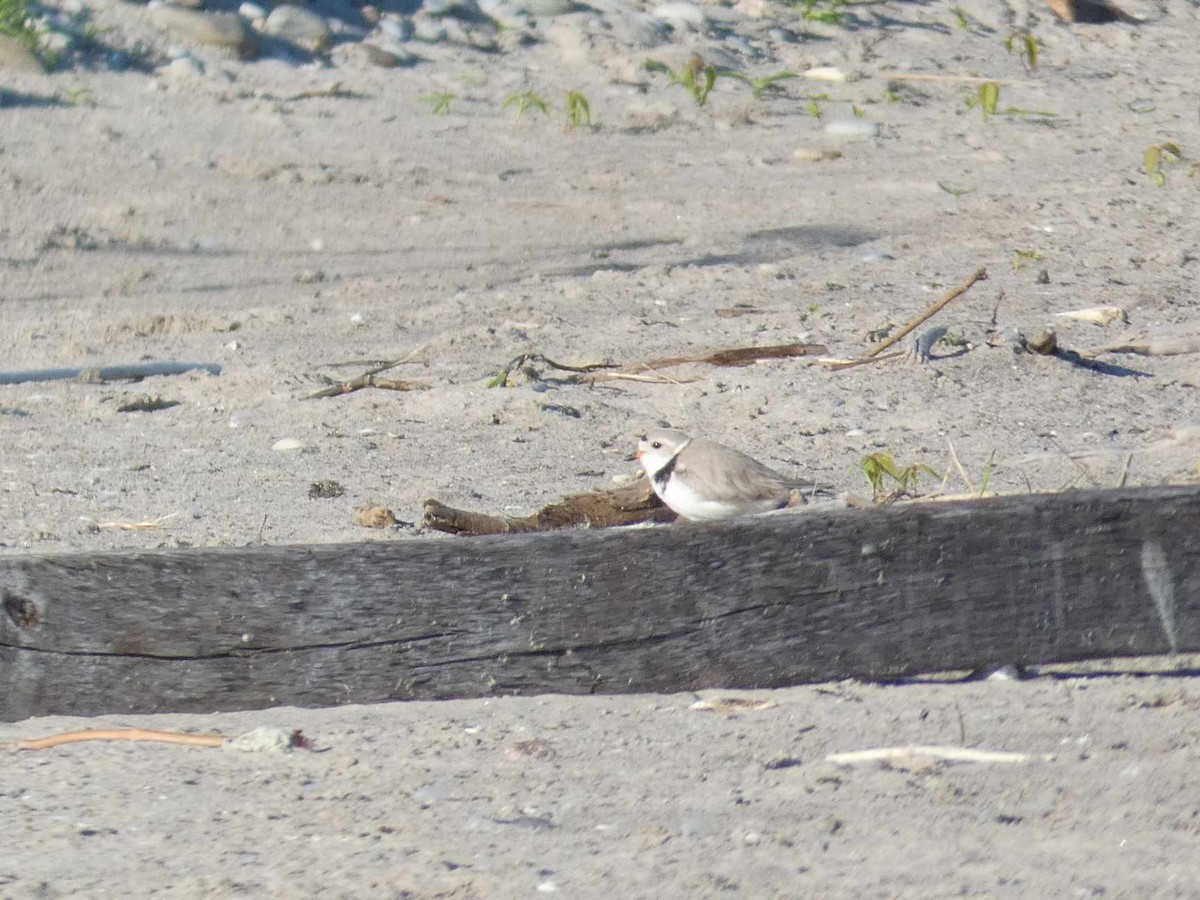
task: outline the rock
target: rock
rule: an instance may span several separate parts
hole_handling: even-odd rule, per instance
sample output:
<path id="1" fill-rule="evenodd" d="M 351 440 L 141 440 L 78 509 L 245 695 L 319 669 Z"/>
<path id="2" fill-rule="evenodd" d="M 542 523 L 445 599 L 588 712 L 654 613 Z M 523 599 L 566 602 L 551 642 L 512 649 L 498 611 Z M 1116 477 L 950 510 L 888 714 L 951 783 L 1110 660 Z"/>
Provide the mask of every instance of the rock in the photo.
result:
<path id="1" fill-rule="evenodd" d="M 264 22 L 269 12 L 259 3 L 246 1 L 239 6 L 238 12 L 241 17 L 251 22 L 258 23 Z"/>
<path id="2" fill-rule="evenodd" d="M 33 74 L 44 74 L 46 70 L 40 58 L 21 41 L 15 37 L 0 34 L 0 70 L 21 72 Z"/>
<path id="3" fill-rule="evenodd" d="M 332 33 L 325 17 L 308 9 L 293 5 L 285 4 L 277 7 L 268 15 L 263 27 L 264 33 L 279 38 L 311 52 L 318 53 L 324 52 L 328 48 Z"/>
<path id="4" fill-rule="evenodd" d="M 671 26 L 675 30 L 681 32 L 698 30 L 703 28 L 706 20 L 704 12 L 694 4 L 686 2 L 671 2 L 661 4 L 655 7 L 652 12 L 655 17 Z"/>
<path id="5" fill-rule="evenodd" d="M 527 14 L 537 17 L 552 17 L 561 15 L 574 11 L 574 4 L 569 0 L 517 0 L 514 5 L 524 10 Z"/>
<path id="6" fill-rule="evenodd" d="M 428 15 L 438 17 L 452 17 L 470 20 L 477 20 L 483 17 L 482 12 L 476 0 L 426 0 L 422 5 L 422 11 Z"/>
<path id="7" fill-rule="evenodd" d="M 380 20 L 378 27 L 381 34 L 391 41 L 398 42 L 405 42 L 413 37 L 413 27 L 411 21 L 405 18 L 385 17 Z"/>
<path id="8" fill-rule="evenodd" d="M 206 72 L 203 63 L 194 57 L 185 54 L 176 58 L 166 65 L 159 68 L 156 74 L 174 79 L 181 79 L 203 77 Z"/>
<path id="9" fill-rule="evenodd" d="M 854 118 L 854 119 L 833 120 L 824 126 L 824 132 L 828 135 L 846 140 L 859 140 L 877 137 L 880 133 L 879 124 L 867 120 Z"/>
<path id="10" fill-rule="evenodd" d="M 437 43 L 447 39 L 448 33 L 446 26 L 441 22 L 435 19 L 422 17 L 417 17 L 412 22 L 413 30 L 412 35 L 416 40 L 428 43 Z"/>
<path id="11" fill-rule="evenodd" d="M 272 450 L 278 452 L 293 452 L 305 449 L 305 444 L 300 440 L 292 438 L 285 438 L 277 441 L 272 445 Z"/>
<path id="12" fill-rule="evenodd" d="M 412 55 L 397 49 L 387 49 L 365 42 L 358 45 L 359 52 L 368 63 L 383 68 L 389 68 L 406 67 L 414 64 L 416 58 Z"/>
<path id="13" fill-rule="evenodd" d="M 243 58 L 251 58 L 257 54 L 257 42 L 249 28 L 238 15 L 231 13 L 216 13 L 187 9 L 167 3 L 152 1 L 147 10 L 147 16 L 152 24 L 175 35 L 201 44 L 231 49 Z"/>

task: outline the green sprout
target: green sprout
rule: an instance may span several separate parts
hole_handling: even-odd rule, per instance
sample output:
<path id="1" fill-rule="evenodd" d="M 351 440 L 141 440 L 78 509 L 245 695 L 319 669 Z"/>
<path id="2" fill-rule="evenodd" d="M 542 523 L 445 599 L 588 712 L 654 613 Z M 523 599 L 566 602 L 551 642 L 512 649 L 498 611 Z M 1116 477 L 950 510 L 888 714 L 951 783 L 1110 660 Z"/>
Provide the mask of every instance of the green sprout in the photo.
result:
<path id="1" fill-rule="evenodd" d="M 448 92 L 435 92 L 421 96 L 420 100 L 429 105 L 431 114 L 439 116 L 445 115 L 449 112 L 451 102 L 455 99 L 455 95 Z"/>
<path id="2" fill-rule="evenodd" d="M 997 107 L 1000 95 L 1000 86 L 996 82 L 988 81 L 979 85 L 976 93 L 967 99 L 967 105 L 969 109 L 978 106 L 981 110 L 985 121 L 991 116 L 997 114 Z"/>
<path id="3" fill-rule="evenodd" d="M 820 119 L 822 116 L 822 110 L 817 102 L 817 98 L 814 97 L 809 99 L 806 109 L 808 115 L 813 118 Z"/>
<path id="4" fill-rule="evenodd" d="M 814 21 L 828 24 L 839 25 L 844 24 L 844 14 L 841 9 L 846 5 L 847 0 L 796 0 L 790 4 L 800 10 L 802 18 L 807 21 Z"/>
<path id="5" fill-rule="evenodd" d="M 790 71 L 780 72 L 756 78 L 752 78 L 741 73 L 728 70 L 724 70 L 719 73 L 722 77 L 730 77 L 743 82 L 750 86 L 755 99 L 759 101 L 768 90 L 777 90 L 781 81 L 801 77 L 798 73 Z"/>
<path id="6" fill-rule="evenodd" d="M 995 451 L 993 450 L 984 466 L 981 477 L 981 484 L 979 494 L 980 498 L 984 497 L 991 480 L 994 469 L 995 459 Z"/>
<path id="7" fill-rule="evenodd" d="M 1023 67 L 1027 72 L 1037 68 L 1040 49 L 1043 45 L 1042 41 L 1026 31 L 1011 33 L 1003 42 L 1004 49 L 1011 54 L 1015 52 L 1018 53 Z"/>
<path id="8" fill-rule="evenodd" d="M 84 86 L 76 86 L 62 89 L 59 92 L 64 102 L 72 106 L 94 105 L 92 100 L 93 92 L 88 88 Z"/>
<path id="9" fill-rule="evenodd" d="M 937 186 L 943 191 L 957 198 L 973 193 L 975 189 L 969 189 L 953 188 L 938 180 Z"/>
<path id="10" fill-rule="evenodd" d="M 679 71 L 673 71 L 664 64 L 653 60 L 646 60 L 643 67 L 648 71 L 667 73 L 670 85 L 678 84 L 684 87 L 692 96 L 698 106 L 703 106 L 715 83 L 718 73 L 713 65 L 705 63 L 699 56 L 693 56 Z"/>
<path id="11" fill-rule="evenodd" d="M 536 93 L 531 91 L 524 92 L 513 92 L 506 96 L 502 104 L 502 109 L 507 109 L 512 106 L 516 107 L 515 120 L 519 120 L 529 109 L 536 109 L 548 115 L 548 107 L 544 100 Z"/>
<path id="12" fill-rule="evenodd" d="M 1148 177 L 1159 187 L 1165 186 L 1166 180 L 1164 168 L 1168 165 L 1173 164 L 1181 159 L 1182 153 L 1178 145 L 1170 142 L 1149 146 L 1143 153 L 1143 166 Z M 1189 172 L 1190 176 L 1195 169 L 1194 165 Z"/>
<path id="13" fill-rule="evenodd" d="M 39 44 L 38 35 L 29 23 L 30 13 L 27 0 L 0 0 L 0 34 L 16 39 L 30 51 L 37 51 Z"/>
<path id="14" fill-rule="evenodd" d="M 566 94 L 566 107 L 568 122 L 571 127 L 591 126 L 592 122 L 589 102 L 582 93 L 569 90 Z"/>
<path id="15" fill-rule="evenodd" d="M 1034 250 L 1017 249 L 1014 253 L 1013 259 L 1011 264 L 1013 273 L 1021 271 L 1031 264 L 1045 259 L 1045 255 Z"/>
<path id="16" fill-rule="evenodd" d="M 952 12 L 955 18 L 955 23 L 960 29 L 970 31 L 972 27 L 971 21 L 969 16 L 961 6 L 956 6 L 952 8 Z"/>
<path id="17" fill-rule="evenodd" d="M 914 464 L 904 468 L 898 467 L 890 454 L 880 451 L 864 457 L 859 462 L 858 467 L 872 488 L 876 500 L 888 501 L 908 493 L 917 483 L 921 474 L 929 474 L 937 478 L 937 473 L 925 464 Z M 897 487 L 891 492 L 885 492 L 885 483 L 889 478 Z"/>

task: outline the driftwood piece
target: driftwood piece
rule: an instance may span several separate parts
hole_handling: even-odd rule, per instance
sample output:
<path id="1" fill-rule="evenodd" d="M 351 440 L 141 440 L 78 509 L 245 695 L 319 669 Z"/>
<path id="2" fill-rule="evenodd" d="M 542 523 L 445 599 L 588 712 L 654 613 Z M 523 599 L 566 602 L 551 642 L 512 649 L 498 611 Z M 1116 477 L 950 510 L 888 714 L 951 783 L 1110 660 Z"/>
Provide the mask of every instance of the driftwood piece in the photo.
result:
<path id="1" fill-rule="evenodd" d="M 1146 356 L 1161 356 L 1180 355 L 1200 352 L 1200 334 L 1179 336 L 1136 339 L 1093 349 L 1082 355 L 1090 357 L 1104 353 L 1128 353 Z"/>
<path id="2" fill-rule="evenodd" d="M 222 369 L 219 363 L 192 363 L 165 361 L 108 366 L 0 372 L 0 385 L 75 379 L 89 383 L 98 383 L 112 381 L 138 381 L 148 377 L 178 375 L 197 370 L 205 371 L 213 375 L 220 375 Z"/>
<path id="3" fill-rule="evenodd" d="M 540 362 L 554 369 L 571 373 L 562 379 L 563 383 L 588 384 L 605 380 L 665 380 L 650 375 L 659 370 L 690 364 L 703 364 L 724 367 L 743 367 L 762 360 L 793 358 L 812 356 L 829 352 L 824 345 L 809 343 L 793 343 L 781 345 L 729 348 L 697 355 L 663 358 L 628 364 L 604 362 L 577 366 L 560 363 L 540 353 L 524 354 L 510 361 L 499 374 L 489 382 L 489 388 L 506 385 L 514 373 Z"/>
<path id="4" fill-rule="evenodd" d="M 517 694 L 676 691 L 710 688 L 763 688 L 850 677 L 879 678 L 1001 664 L 1025 665 L 1200 649 L 1200 489 L 1155 488 L 1009 497 L 970 502 L 756 517 L 706 525 L 574 531 L 455 540 L 0 557 L 0 720 L 48 714 L 232 710 L 286 704 L 304 706 Z"/>
<path id="5" fill-rule="evenodd" d="M 555 530 L 570 528 L 601 528 L 630 525 L 648 522 L 664 523 L 676 520 L 675 513 L 663 505 L 650 488 L 647 480 L 643 478 L 631 486 L 568 496 L 526 517 L 497 516 L 452 508 L 432 499 L 425 501 L 424 524 L 433 529 L 457 535 L 475 536 Z"/>

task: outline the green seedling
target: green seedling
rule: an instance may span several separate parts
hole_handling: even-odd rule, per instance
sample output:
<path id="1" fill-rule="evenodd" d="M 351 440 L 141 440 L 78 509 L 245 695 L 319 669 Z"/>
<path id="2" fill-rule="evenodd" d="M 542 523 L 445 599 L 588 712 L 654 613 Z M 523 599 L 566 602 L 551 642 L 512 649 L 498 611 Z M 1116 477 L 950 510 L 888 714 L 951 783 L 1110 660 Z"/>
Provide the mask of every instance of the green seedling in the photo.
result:
<path id="1" fill-rule="evenodd" d="M 1025 250 L 1019 249 L 1014 252 L 1013 260 L 1011 264 L 1013 273 L 1018 272 L 1035 263 L 1045 259 L 1045 255 L 1033 250 Z"/>
<path id="2" fill-rule="evenodd" d="M 936 185 L 943 191 L 955 197 L 961 197 L 974 192 L 975 189 L 958 189 L 950 187 L 939 181 Z"/>
<path id="3" fill-rule="evenodd" d="M 592 122 L 589 103 L 582 93 L 569 90 L 566 94 L 566 107 L 568 122 L 571 127 L 591 126 Z"/>
<path id="4" fill-rule="evenodd" d="M 670 85 L 678 84 L 684 87 L 692 96 L 698 106 L 703 106 L 715 83 L 718 73 L 713 65 L 704 63 L 698 56 L 693 56 L 680 70 L 675 71 L 658 61 L 647 59 L 642 66 L 646 71 L 665 73 L 668 77 Z"/>
<path id="5" fill-rule="evenodd" d="M 955 18 L 955 22 L 956 26 L 963 30 L 970 31 L 972 27 L 971 21 L 967 13 L 959 6 L 952 7 L 952 12 Z"/>
<path id="6" fill-rule="evenodd" d="M 981 110 L 985 121 L 997 112 L 997 107 L 1000 95 L 1000 85 L 990 81 L 980 84 L 975 94 L 967 99 L 967 107 L 970 109 L 978 106 Z"/>
<path id="7" fill-rule="evenodd" d="M 806 107 L 806 111 L 809 116 L 813 118 L 820 119 L 822 116 L 822 111 L 815 98 L 810 98 Z"/>
<path id="8" fill-rule="evenodd" d="M 994 470 L 995 451 L 993 450 L 984 466 L 981 477 L 981 484 L 979 494 L 980 499 L 985 496 Z"/>
<path id="9" fill-rule="evenodd" d="M 900 94 L 893 90 L 886 88 L 883 94 L 883 98 L 886 103 L 893 104 L 901 102 L 901 98 Z"/>
<path id="10" fill-rule="evenodd" d="M 37 33 L 30 25 L 30 13 L 27 0 L 0 0 L 0 34 L 16 39 L 31 51 L 37 51 L 40 42 Z"/>
<path id="11" fill-rule="evenodd" d="M 436 92 L 422 95 L 419 100 L 429 105 L 431 114 L 439 116 L 448 114 L 451 102 L 455 99 L 455 95 L 448 92 Z"/>
<path id="12" fill-rule="evenodd" d="M 862 119 L 865 117 L 866 112 L 865 108 L 856 105 L 852 103 L 851 106 L 851 111 L 855 118 Z"/>
<path id="13" fill-rule="evenodd" d="M 539 95 L 531 91 L 524 92 L 513 92 L 506 96 L 502 104 L 502 108 L 507 109 L 515 105 L 516 109 L 515 120 L 519 120 L 529 109 L 536 109 L 545 114 L 549 112 L 547 104 Z"/>
<path id="14" fill-rule="evenodd" d="M 1017 53 L 1026 72 L 1037 68 L 1040 49 L 1043 42 L 1028 32 L 1013 32 L 1003 41 L 1003 45 L 1008 53 Z"/>
<path id="15" fill-rule="evenodd" d="M 842 9 L 846 4 L 846 0 L 795 0 L 791 5 L 799 10 L 803 19 L 807 21 L 814 21 L 827 24 L 840 25 L 844 24 L 845 17 Z"/>
<path id="16" fill-rule="evenodd" d="M 898 467 L 889 453 L 880 451 L 864 457 L 859 461 L 859 469 L 871 486 L 876 499 L 893 499 L 909 492 L 917 483 L 921 474 L 929 474 L 936 478 L 938 473 L 925 464 L 914 464 L 904 468 Z M 885 484 L 889 479 L 897 486 L 890 492 L 885 492 Z"/>
<path id="17" fill-rule="evenodd" d="M 1143 167 L 1148 177 L 1159 187 L 1165 186 L 1166 182 L 1165 167 L 1179 161 L 1182 156 L 1180 148 L 1174 143 L 1166 142 L 1148 147 L 1143 153 Z"/>
<path id="18" fill-rule="evenodd" d="M 69 88 L 63 88 L 59 93 L 64 102 L 72 106 L 91 105 L 93 93 L 90 89 L 84 86 L 76 86 Z"/>
<path id="19" fill-rule="evenodd" d="M 1041 118 L 1051 119 L 1057 117 L 1057 113 L 1046 111 L 1033 110 L 1012 106 L 1004 108 L 1001 112 L 1002 115 L 1011 116 Z"/>
<path id="20" fill-rule="evenodd" d="M 755 99 L 759 101 L 768 90 L 777 90 L 781 81 L 801 77 L 798 73 L 790 71 L 775 73 L 757 78 L 753 78 L 738 72 L 724 70 L 719 73 L 722 77 L 730 77 L 743 82 L 750 86 Z"/>
<path id="21" fill-rule="evenodd" d="M 487 389 L 502 388 L 507 386 L 508 376 L 508 371 L 501 371 L 501 372 L 489 379 L 485 385 Z"/>

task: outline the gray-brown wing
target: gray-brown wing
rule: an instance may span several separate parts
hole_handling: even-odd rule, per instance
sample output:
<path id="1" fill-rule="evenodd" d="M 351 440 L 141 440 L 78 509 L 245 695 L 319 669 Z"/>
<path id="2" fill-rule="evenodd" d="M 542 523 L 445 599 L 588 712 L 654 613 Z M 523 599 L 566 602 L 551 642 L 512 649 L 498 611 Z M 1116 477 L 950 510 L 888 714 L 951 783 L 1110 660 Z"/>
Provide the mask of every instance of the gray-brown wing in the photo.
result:
<path id="1" fill-rule="evenodd" d="M 696 451 L 688 454 L 690 462 L 682 460 L 676 465 L 676 473 L 693 480 L 711 500 L 728 502 L 778 498 L 783 499 L 793 488 L 808 492 L 817 486 L 809 481 L 788 479 L 748 455 L 708 440 L 696 438 L 689 445 L 689 450 Z"/>

